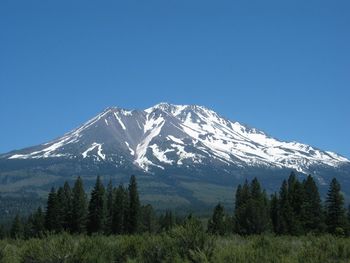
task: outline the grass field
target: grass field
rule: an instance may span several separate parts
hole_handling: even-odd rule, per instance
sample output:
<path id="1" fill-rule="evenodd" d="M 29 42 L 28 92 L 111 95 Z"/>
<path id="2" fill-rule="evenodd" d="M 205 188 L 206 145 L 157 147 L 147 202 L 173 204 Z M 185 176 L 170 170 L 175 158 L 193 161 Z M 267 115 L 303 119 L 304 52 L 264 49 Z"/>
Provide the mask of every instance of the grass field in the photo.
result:
<path id="1" fill-rule="evenodd" d="M 167 233 L 155 235 L 113 236 L 87 236 L 83 235 L 75 236 L 64 234 L 48 236 L 41 239 L 19 240 L 0 240 L 0 262 L 14 263 L 19 262 L 99 262 L 210 262 L 274 263 L 290 263 L 294 262 L 307 263 L 341 263 L 350 262 L 350 239 L 327 235 L 319 236 L 286 237 L 288 236 L 277 237 L 268 235 L 260 236 L 241 237 L 236 235 L 221 237 L 210 236 L 204 233 L 189 231 L 183 228 L 177 228 Z"/>

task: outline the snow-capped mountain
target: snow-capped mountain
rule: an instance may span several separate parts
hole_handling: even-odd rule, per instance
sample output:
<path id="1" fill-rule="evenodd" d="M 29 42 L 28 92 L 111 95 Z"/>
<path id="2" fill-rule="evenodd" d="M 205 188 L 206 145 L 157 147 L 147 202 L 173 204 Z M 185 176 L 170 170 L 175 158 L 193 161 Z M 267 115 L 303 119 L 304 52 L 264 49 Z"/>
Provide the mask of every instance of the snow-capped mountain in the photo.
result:
<path id="1" fill-rule="evenodd" d="M 161 103 L 144 110 L 128 110 L 112 107 L 107 109 L 76 129 L 52 141 L 36 146 L 0 155 L 0 192 L 16 192 L 21 191 L 34 192 L 47 191 L 52 184 L 71 179 L 78 175 L 94 178 L 98 173 L 119 181 L 133 173 L 139 176 L 143 189 L 144 199 L 158 202 L 165 202 L 167 207 L 175 199 L 183 205 L 197 203 L 208 203 L 208 197 L 216 196 L 214 201 L 231 200 L 233 187 L 247 177 L 257 176 L 268 190 L 277 190 L 282 179 L 286 177 L 292 169 L 301 174 L 312 174 L 324 188 L 333 176 L 338 177 L 346 192 L 350 185 L 350 160 L 332 152 L 324 151 L 308 145 L 296 142 L 286 142 L 273 138 L 261 131 L 227 119 L 205 107 L 193 105 L 174 105 L 166 103 Z"/>
<path id="2" fill-rule="evenodd" d="M 314 147 L 296 142 L 284 142 L 273 138 L 258 130 L 224 118 L 220 116 L 215 112 L 202 106 L 190 105 L 176 105 L 161 103 L 142 111 L 138 110 L 126 110 L 118 108 L 109 108 L 104 111 L 80 127 L 53 141 L 39 146 L 12 153 L 5 155 L 9 159 L 70 158 L 90 158 L 98 162 L 112 162 L 117 166 L 127 162 L 131 163 L 148 172 L 159 169 L 165 169 L 169 166 L 189 166 L 203 163 L 221 166 L 262 166 L 293 169 L 309 174 L 311 166 L 320 165 L 335 167 L 350 161 L 344 157 L 332 152 L 322 151 Z"/>

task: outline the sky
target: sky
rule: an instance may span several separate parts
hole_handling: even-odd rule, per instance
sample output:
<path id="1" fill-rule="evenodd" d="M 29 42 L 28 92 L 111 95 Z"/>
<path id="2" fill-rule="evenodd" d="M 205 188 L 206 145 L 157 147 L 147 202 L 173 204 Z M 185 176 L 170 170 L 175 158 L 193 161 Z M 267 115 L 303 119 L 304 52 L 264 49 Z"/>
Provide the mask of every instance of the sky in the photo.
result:
<path id="1" fill-rule="evenodd" d="M 298 1 L 198 1 L 194 0 L 144 1 L 64 1 L 31 1 L 1 0 L 0 5 L 0 153 L 45 142 L 62 135 L 96 115 L 110 105 L 131 109 L 143 109 L 160 102 L 203 105 L 230 119 L 262 130 L 272 136 L 285 141 L 297 141 L 335 152 L 350 158 L 350 1 Z"/>

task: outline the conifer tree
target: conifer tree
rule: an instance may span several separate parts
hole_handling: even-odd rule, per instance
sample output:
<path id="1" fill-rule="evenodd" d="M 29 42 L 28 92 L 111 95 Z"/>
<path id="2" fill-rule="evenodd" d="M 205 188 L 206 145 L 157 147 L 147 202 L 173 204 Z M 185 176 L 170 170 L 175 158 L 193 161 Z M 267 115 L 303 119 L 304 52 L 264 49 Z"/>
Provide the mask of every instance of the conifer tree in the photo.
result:
<path id="1" fill-rule="evenodd" d="M 96 180 L 96 183 L 91 193 L 91 196 L 89 204 L 88 215 L 88 220 L 87 229 L 89 234 L 97 232 L 101 233 L 105 230 L 106 216 L 106 206 L 105 193 L 105 189 L 101 181 L 100 176 L 98 176 Z"/>
<path id="2" fill-rule="evenodd" d="M 226 229 L 224 208 L 220 203 L 215 206 L 212 217 L 209 221 L 208 224 L 208 233 L 214 234 L 217 235 L 224 235 Z"/>
<path id="3" fill-rule="evenodd" d="M 243 202 L 242 197 L 242 188 L 241 184 L 239 184 L 236 189 L 235 198 L 235 202 L 234 211 L 235 211 L 241 206 Z"/>
<path id="4" fill-rule="evenodd" d="M 128 222 L 128 233 L 133 234 L 137 232 L 138 231 L 140 215 L 140 204 L 138 191 L 137 186 L 136 179 L 134 175 L 132 175 L 130 179 L 128 190 L 129 192 L 129 201 Z"/>
<path id="5" fill-rule="evenodd" d="M 46 213 L 45 218 L 45 227 L 48 231 L 52 231 L 56 232 L 60 230 L 60 225 L 61 225 L 59 213 L 59 205 L 58 201 L 57 194 L 53 186 L 48 196 Z"/>
<path id="6" fill-rule="evenodd" d="M 121 183 L 117 189 L 116 188 L 115 195 L 113 205 L 112 226 L 112 233 L 117 234 L 121 234 L 126 232 L 127 218 L 126 220 L 128 208 L 128 194 L 126 190 Z"/>
<path id="7" fill-rule="evenodd" d="M 334 177 L 330 185 L 327 195 L 326 204 L 326 221 L 327 227 L 329 232 L 333 234 L 344 234 L 346 227 L 346 221 L 344 203 L 344 199 L 340 191 L 341 190 L 340 185 Z"/>
<path id="8" fill-rule="evenodd" d="M 290 221 L 289 230 L 290 234 L 295 234 L 293 235 L 301 234 L 303 231 L 302 227 L 301 218 L 300 219 L 302 207 L 304 200 L 304 194 L 303 190 L 304 190 L 302 185 L 299 181 L 294 172 L 292 171 L 288 179 L 288 195 L 289 203 L 292 209 L 292 211 Z"/>
<path id="9" fill-rule="evenodd" d="M 65 211 L 66 201 L 64 192 L 63 187 L 59 187 L 56 194 L 57 212 L 57 222 L 56 231 L 59 232 L 63 230 L 64 229 L 65 219 Z"/>
<path id="10" fill-rule="evenodd" d="M 84 188 L 82 178 L 78 177 L 74 185 L 72 192 L 72 209 L 70 225 L 70 229 L 72 233 L 81 233 L 85 232 L 86 226 L 87 209 L 86 208 L 87 204 L 86 195 Z"/>
<path id="11" fill-rule="evenodd" d="M 141 216 L 140 228 L 140 232 L 146 232 L 151 233 L 155 232 L 156 228 L 156 221 L 155 219 L 156 217 L 152 206 L 148 204 L 149 205 L 141 206 L 140 212 Z"/>
<path id="12" fill-rule="evenodd" d="M 107 186 L 106 203 L 106 211 L 107 209 L 106 216 L 106 227 L 105 232 L 108 234 L 110 234 L 112 230 L 113 209 L 114 193 L 114 191 L 112 181 L 111 178 Z"/>
<path id="13" fill-rule="evenodd" d="M 63 201 L 63 210 L 62 225 L 64 229 L 64 230 L 69 231 L 71 230 L 72 212 L 72 190 L 68 182 L 66 180 L 63 187 L 62 203 Z"/>
<path id="14" fill-rule="evenodd" d="M 279 195 L 279 199 L 280 219 L 278 233 L 279 234 L 293 234 L 293 232 L 294 214 L 291 206 L 289 197 L 288 196 L 288 184 L 286 180 L 283 180 Z"/>
<path id="15" fill-rule="evenodd" d="M 303 186 L 304 190 L 302 207 L 301 208 L 301 215 L 300 217 L 305 233 L 312 232 L 321 232 L 323 229 L 323 214 L 321 200 L 319 193 L 318 188 L 312 176 L 310 174 L 305 181 L 304 179 Z"/>
<path id="16" fill-rule="evenodd" d="M 1 224 L 0 225 L 0 240 L 4 239 L 6 235 L 4 226 Z"/>
<path id="17" fill-rule="evenodd" d="M 271 196 L 270 209 L 270 213 L 272 226 L 274 233 L 278 233 L 280 230 L 280 212 L 279 201 L 278 197 L 276 193 L 275 193 Z"/>
<path id="18" fill-rule="evenodd" d="M 249 186 L 247 180 L 241 189 L 239 196 L 236 192 L 236 199 L 240 200 L 240 205 L 236 206 L 234 217 L 235 225 L 235 231 L 240 234 L 259 234 L 268 231 L 271 225 L 270 221 L 270 217 L 268 203 L 268 199 L 265 192 L 263 192 L 257 178 L 254 178 Z"/>
<path id="19" fill-rule="evenodd" d="M 32 222 L 32 233 L 34 237 L 41 237 L 45 231 L 45 215 L 43 212 L 41 207 L 40 206 L 34 214 L 33 213 Z"/>
<path id="20" fill-rule="evenodd" d="M 160 216 L 159 221 L 160 226 L 161 230 L 163 230 L 167 231 L 173 228 L 175 224 L 175 219 L 172 211 L 167 209 L 165 212 L 165 214 Z"/>
<path id="21" fill-rule="evenodd" d="M 11 226 L 10 233 L 11 238 L 18 239 L 18 238 L 22 238 L 24 233 L 24 230 L 22 222 L 18 214 L 17 214 L 14 219 Z"/>

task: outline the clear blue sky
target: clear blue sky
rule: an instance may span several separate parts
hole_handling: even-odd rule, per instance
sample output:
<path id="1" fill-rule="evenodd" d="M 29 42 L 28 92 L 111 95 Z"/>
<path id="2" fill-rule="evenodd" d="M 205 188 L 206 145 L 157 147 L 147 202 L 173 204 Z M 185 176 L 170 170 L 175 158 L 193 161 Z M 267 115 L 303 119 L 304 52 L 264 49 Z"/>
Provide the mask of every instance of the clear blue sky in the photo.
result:
<path id="1" fill-rule="evenodd" d="M 295 140 L 350 157 L 350 1 L 213 1 L 175 0 L 163 1 L 29 1 L 1 0 L 0 5 L 0 153 L 44 142 L 54 138 L 74 128 L 109 106 L 117 106 L 142 109 L 162 101 L 180 104 L 200 104 L 213 109 L 222 115 L 260 129 L 281 140 Z"/>

